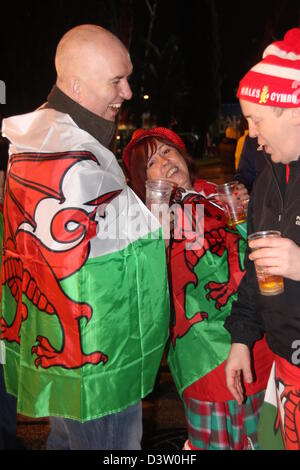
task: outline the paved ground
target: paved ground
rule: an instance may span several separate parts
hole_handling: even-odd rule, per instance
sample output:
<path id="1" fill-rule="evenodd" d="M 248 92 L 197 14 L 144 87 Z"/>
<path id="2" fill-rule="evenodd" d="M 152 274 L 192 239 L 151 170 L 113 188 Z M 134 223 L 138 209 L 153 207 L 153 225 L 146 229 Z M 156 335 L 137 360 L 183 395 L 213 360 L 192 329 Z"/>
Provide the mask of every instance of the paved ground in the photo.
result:
<path id="1" fill-rule="evenodd" d="M 147 450 L 157 450 L 161 449 L 168 450 L 181 450 L 186 438 L 185 420 L 183 406 L 175 387 L 167 366 L 165 362 L 162 363 L 158 382 L 153 394 L 143 401 L 143 421 L 144 427 L 143 448 Z M 36 420 L 32 420 L 19 415 L 18 420 L 17 434 L 27 450 L 44 450 L 49 431 L 48 419 Z M 214 161 L 213 165 L 208 162 L 202 162 L 199 168 L 199 177 L 221 184 L 224 182 L 231 181 L 233 176 L 232 165 Z"/>

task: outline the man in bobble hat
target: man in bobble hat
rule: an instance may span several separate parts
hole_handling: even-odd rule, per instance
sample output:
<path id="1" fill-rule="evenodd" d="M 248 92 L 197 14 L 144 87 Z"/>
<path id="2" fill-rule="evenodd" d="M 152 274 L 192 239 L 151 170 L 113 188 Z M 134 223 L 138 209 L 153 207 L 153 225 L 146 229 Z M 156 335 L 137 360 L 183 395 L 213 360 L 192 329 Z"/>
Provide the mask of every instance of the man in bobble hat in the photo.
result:
<path id="1" fill-rule="evenodd" d="M 249 243 L 250 248 L 246 260 L 247 274 L 239 287 L 239 296 L 225 325 L 232 335 L 232 347 L 226 366 L 227 386 L 240 404 L 244 400 L 242 379 L 248 384 L 255 380 L 251 370 L 251 351 L 253 344 L 266 333 L 267 341 L 275 356 L 275 362 L 269 384 L 275 390 L 273 404 L 279 407 L 274 431 L 281 429 L 285 449 L 300 449 L 300 190 L 300 29 L 296 28 L 288 32 L 283 41 L 273 43 L 265 50 L 262 61 L 252 68 L 241 81 L 238 93 L 243 113 L 248 120 L 250 137 L 257 137 L 259 144 L 263 149 L 262 158 L 267 158 L 267 164 L 255 183 L 249 207 L 248 235 L 261 231 L 272 230 L 281 231 L 281 238 L 261 239 Z M 264 296 L 259 293 L 254 263 L 268 274 L 284 277 L 284 292 L 275 296 Z M 263 153 L 271 155 L 269 159 Z M 250 249 L 255 250 L 250 255 Z"/>

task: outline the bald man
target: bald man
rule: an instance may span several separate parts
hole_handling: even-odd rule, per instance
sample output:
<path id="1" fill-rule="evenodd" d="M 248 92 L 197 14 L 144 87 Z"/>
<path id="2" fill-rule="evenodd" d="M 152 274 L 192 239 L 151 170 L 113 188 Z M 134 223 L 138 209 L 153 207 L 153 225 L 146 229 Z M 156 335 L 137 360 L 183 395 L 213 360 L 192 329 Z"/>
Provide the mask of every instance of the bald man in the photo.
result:
<path id="1" fill-rule="evenodd" d="M 133 69 L 128 51 L 118 39 L 108 31 L 98 26 L 92 25 L 82 25 L 74 28 L 65 34 L 58 45 L 56 55 L 55 62 L 57 73 L 57 80 L 56 85 L 48 97 L 48 106 L 63 112 L 66 106 L 77 124 L 81 127 L 81 119 L 84 118 L 87 129 L 97 139 L 101 136 L 100 142 L 104 142 L 105 147 L 109 145 L 115 130 L 115 120 L 124 101 L 131 99 L 132 93 L 128 81 Z M 96 114 L 100 119 L 94 119 Z"/>
<path id="2" fill-rule="evenodd" d="M 47 449 L 83 449 L 136 450 L 141 448 L 142 424 L 141 399 L 152 391 L 168 333 L 168 295 L 164 243 L 159 237 L 149 237 L 151 229 L 157 234 L 160 230 L 157 222 L 128 186 L 114 155 L 108 149 L 116 128 L 115 121 L 123 103 L 133 96 L 128 81 L 133 70 L 128 52 L 119 39 L 103 28 L 93 25 L 81 25 L 67 32 L 58 44 L 56 56 L 57 81 L 48 97 L 47 103 L 36 112 L 4 120 L 3 131 L 10 141 L 10 159 L 4 208 L 4 251 L 2 273 L 3 288 L 1 329 L 6 351 L 5 379 L 8 392 L 18 397 L 18 412 L 30 416 L 50 416 L 51 429 Z"/>
<path id="3" fill-rule="evenodd" d="M 105 29 L 91 25 L 85 25 L 73 29 L 64 36 L 58 45 L 55 62 L 57 73 L 57 87 L 70 98 L 87 110 L 108 121 L 114 122 L 124 101 L 132 98 L 132 93 L 128 83 L 128 79 L 132 73 L 132 64 L 127 50 L 117 38 Z"/>

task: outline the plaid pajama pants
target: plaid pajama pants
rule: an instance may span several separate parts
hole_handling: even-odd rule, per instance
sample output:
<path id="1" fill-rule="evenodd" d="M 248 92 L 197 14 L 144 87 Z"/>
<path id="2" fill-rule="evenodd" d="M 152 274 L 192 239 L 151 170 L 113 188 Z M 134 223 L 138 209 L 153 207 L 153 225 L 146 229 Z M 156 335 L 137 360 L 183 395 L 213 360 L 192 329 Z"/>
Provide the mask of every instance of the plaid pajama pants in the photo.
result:
<path id="1" fill-rule="evenodd" d="M 265 392 L 264 391 L 249 397 L 245 404 L 241 406 L 234 400 L 223 403 L 205 402 L 190 398 L 188 400 L 184 400 L 184 404 L 188 430 L 188 439 L 187 446 L 192 450 L 258 450 L 257 434 L 257 430 L 260 411 L 263 404 Z"/>

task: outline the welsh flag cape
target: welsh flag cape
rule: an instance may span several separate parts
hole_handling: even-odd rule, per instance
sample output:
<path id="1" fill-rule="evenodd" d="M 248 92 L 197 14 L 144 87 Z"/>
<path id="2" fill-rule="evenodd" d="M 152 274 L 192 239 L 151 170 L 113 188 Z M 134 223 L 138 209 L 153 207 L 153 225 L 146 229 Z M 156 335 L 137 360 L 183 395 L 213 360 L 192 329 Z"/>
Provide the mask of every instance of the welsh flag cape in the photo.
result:
<path id="1" fill-rule="evenodd" d="M 6 346 L 5 374 L 7 390 L 18 398 L 18 412 L 31 417 L 60 416 L 85 421 L 120 411 L 137 402 L 152 390 L 168 333 L 169 305 L 164 244 L 158 222 L 127 186 L 122 172 L 113 154 L 86 132 L 80 129 L 69 116 L 50 109 L 41 109 L 30 114 L 6 119 L 2 130 L 11 143 L 4 209 L 4 244 L 1 277 L 3 295 L 2 302 L 1 337 Z"/>
<path id="2" fill-rule="evenodd" d="M 212 199 L 208 199 L 202 193 L 182 193 L 178 191 L 174 201 L 178 209 L 175 219 L 175 228 L 179 219 L 184 227 L 181 237 L 176 237 L 176 227 L 174 240 L 172 244 L 170 264 L 173 299 L 173 315 L 170 346 L 168 356 L 168 363 L 179 393 L 182 394 L 186 388 L 200 379 L 222 364 L 227 358 L 230 350 L 231 340 L 229 332 L 223 327 L 226 317 L 230 314 L 232 303 L 237 297 L 237 288 L 244 274 L 244 259 L 246 247 L 246 230 L 242 226 L 241 231 L 228 229 L 222 211 Z M 203 207 L 203 218 L 201 211 L 197 213 L 197 207 Z"/>

